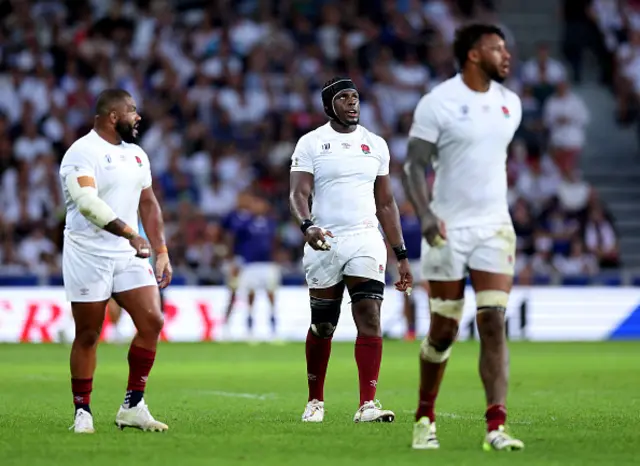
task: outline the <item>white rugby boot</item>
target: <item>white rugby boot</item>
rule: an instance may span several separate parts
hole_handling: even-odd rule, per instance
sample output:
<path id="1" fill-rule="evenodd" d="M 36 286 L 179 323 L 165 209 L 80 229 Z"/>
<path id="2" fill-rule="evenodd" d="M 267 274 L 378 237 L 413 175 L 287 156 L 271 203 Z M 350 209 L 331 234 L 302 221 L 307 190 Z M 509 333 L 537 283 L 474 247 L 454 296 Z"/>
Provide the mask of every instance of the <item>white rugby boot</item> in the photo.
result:
<path id="1" fill-rule="evenodd" d="M 308 402 L 305 408 L 305 410 L 302 416 L 302 422 L 311 422 L 318 423 L 323 422 L 324 414 L 324 402 L 315 399 Z"/>
<path id="2" fill-rule="evenodd" d="M 126 408 L 121 405 L 116 416 L 115 424 L 121 429 L 128 427 L 137 428 L 144 431 L 159 432 L 163 432 L 168 430 L 168 426 L 165 424 L 154 419 L 143 399 L 136 407 Z"/>
<path id="3" fill-rule="evenodd" d="M 436 435 L 436 426 L 435 422 L 431 423 L 428 417 L 424 416 L 414 423 L 413 433 L 412 448 L 421 450 L 434 449 L 439 449 L 440 445 Z"/>
<path id="4" fill-rule="evenodd" d="M 353 420 L 355 423 L 364 422 L 393 422 L 395 418 L 394 412 L 389 410 L 384 410 L 378 400 L 374 401 L 369 401 L 364 403 L 355 414 Z"/>
<path id="5" fill-rule="evenodd" d="M 524 449 L 524 443 L 520 440 L 514 438 L 505 432 L 504 426 L 500 426 L 498 430 L 491 431 L 486 434 L 483 446 L 483 451 L 490 451 L 494 450 L 501 451 L 518 451 Z"/>
<path id="6" fill-rule="evenodd" d="M 73 433 L 91 434 L 95 432 L 93 424 L 93 419 L 92 414 L 87 411 L 83 409 L 78 409 L 75 413 L 74 424 L 69 428 L 75 432 Z"/>

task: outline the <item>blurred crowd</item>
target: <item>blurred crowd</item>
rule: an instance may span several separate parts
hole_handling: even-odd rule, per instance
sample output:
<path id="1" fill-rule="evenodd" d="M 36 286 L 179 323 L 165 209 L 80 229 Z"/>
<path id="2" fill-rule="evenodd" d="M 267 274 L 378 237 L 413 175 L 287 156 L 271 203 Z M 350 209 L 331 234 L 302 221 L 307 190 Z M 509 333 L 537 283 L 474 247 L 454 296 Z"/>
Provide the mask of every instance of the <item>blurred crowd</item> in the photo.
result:
<path id="1" fill-rule="evenodd" d="M 66 147 L 92 127 L 95 96 L 106 87 L 121 87 L 133 94 L 142 115 L 140 144 L 151 157 L 155 192 L 164 209 L 168 243 L 177 273 L 197 278 L 202 283 L 220 283 L 228 251 L 223 219 L 236 208 L 274 215 L 280 226 L 274 256 L 289 274 L 300 274 L 301 234 L 288 212 L 288 177 L 291 153 L 299 136 L 325 122 L 319 92 L 323 82 L 337 74 L 348 75 L 357 83 L 361 94 L 361 124 L 387 138 L 392 154 L 391 174 L 402 215 L 412 216 L 399 180 L 413 110 L 421 95 L 456 72 L 451 46 L 456 27 L 473 19 L 501 25 L 491 0 L 265 1 L 260 0 L 189 2 L 96 0 L 82 2 L 0 0 L 0 274 L 59 274 L 64 210 L 57 170 Z M 544 274 L 595 274 L 600 268 L 618 266 L 617 241 L 614 224 L 594 190 L 580 176 L 577 167 L 590 114 L 580 97 L 572 93 L 566 66 L 541 43 L 534 57 L 520 57 L 509 29 L 505 29 L 513 54 L 513 76 L 507 84 L 523 98 L 523 122 L 508 157 L 509 199 L 518 236 L 518 272 L 522 283 Z"/>
<path id="2" fill-rule="evenodd" d="M 601 64 L 603 81 L 610 86 L 616 95 L 617 105 L 617 119 L 621 125 L 634 124 L 640 129 L 640 0 L 592 0 L 585 12 L 582 22 L 593 31 L 590 48 L 596 52 Z M 576 54 L 583 51 L 576 48 Z"/>

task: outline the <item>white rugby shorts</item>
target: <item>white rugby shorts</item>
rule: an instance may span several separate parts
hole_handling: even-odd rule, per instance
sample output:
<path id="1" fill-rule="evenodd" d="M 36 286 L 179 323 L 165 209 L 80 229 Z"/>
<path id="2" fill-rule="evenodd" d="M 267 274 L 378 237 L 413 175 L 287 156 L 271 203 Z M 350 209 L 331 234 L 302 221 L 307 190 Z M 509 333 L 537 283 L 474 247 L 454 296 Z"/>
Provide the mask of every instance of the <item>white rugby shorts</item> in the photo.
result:
<path id="1" fill-rule="evenodd" d="M 148 259 L 144 259 L 133 256 L 118 258 L 110 258 L 90 254 L 65 241 L 63 251 L 63 279 L 67 300 L 71 302 L 98 302 L 108 300 L 113 294 L 147 286 L 158 286 L 153 269 Z"/>
<path id="2" fill-rule="evenodd" d="M 265 290 L 271 292 L 276 290 L 281 285 L 281 272 L 278 264 L 270 262 L 260 262 L 256 263 L 248 263 L 241 266 L 238 283 L 238 288 L 245 291 L 250 291 Z"/>
<path id="3" fill-rule="evenodd" d="M 334 238 L 326 237 L 327 242 L 331 245 L 331 249 L 327 251 L 316 251 L 306 244 L 304 248 L 303 265 L 305 271 L 308 287 L 312 289 L 320 289 L 332 287 L 342 281 L 344 276 L 362 277 L 385 283 L 385 275 L 387 260 L 387 252 L 386 245 L 378 229 L 355 234 L 338 236 Z"/>
<path id="4" fill-rule="evenodd" d="M 442 281 L 456 281 L 466 278 L 468 269 L 508 275 L 514 275 L 516 244 L 516 236 L 512 225 L 494 225 L 479 227 L 469 227 L 447 230 L 447 243 L 442 247 L 431 247 L 423 238 L 421 255 L 422 277 L 427 280 Z"/>

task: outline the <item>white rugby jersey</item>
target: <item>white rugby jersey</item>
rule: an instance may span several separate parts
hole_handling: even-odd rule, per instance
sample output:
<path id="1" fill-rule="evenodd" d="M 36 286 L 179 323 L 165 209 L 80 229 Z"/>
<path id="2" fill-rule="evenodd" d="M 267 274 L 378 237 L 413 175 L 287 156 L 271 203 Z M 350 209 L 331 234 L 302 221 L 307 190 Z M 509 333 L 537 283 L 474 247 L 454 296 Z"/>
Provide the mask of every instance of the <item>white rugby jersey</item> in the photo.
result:
<path id="1" fill-rule="evenodd" d="M 390 158 L 388 146 L 384 139 L 360 126 L 350 133 L 338 133 L 328 123 L 300 137 L 292 156 L 291 171 L 302 171 L 310 173 L 314 176 L 312 215 L 313 222 L 337 235 L 353 234 L 369 229 L 378 229 L 378 224 L 374 194 L 374 184 L 378 176 L 388 175 Z"/>
<path id="2" fill-rule="evenodd" d="M 138 208 L 141 191 L 152 185 L 149 159 L 145 152 L 137 145 L 123 142 L 115 146 L 102 138 L 92 129 L 88 134 L 82 137 L 72 144 L 63 157 L 59 171 L 63 189 L 66 208 L 65 239 L 90 254 L 112 257 L 134 255 L 135 251 L 130 245 L 128 240 L 114 235 L 96 226 L 83 216 L 67 191 L 65 180 L 65 176 L 88 176 L 95 179 L 99 197 L 108 204 L 118 217 L 137 232 L 139 223 L 138 216 Z"/>
<path id="3" fill-rule="evenodd" d="M 436 174 L 431 207 L 435 214 L 444 221 L 447 228 L 465 227 L 481 225 L 511 223 L 507 199 L 507 175 L 506 171 L 507 149 L 521 121 L 522 111 L 520 97 L 497 82 L 492 82 L 487 92 L 475 92 L 466 85 L 459 74 L 438 85 L 429 93 L 422 97 L 415 110 L 413 123 L 408 136 L 437 144 L 438 154 L 433 166 Z"/>

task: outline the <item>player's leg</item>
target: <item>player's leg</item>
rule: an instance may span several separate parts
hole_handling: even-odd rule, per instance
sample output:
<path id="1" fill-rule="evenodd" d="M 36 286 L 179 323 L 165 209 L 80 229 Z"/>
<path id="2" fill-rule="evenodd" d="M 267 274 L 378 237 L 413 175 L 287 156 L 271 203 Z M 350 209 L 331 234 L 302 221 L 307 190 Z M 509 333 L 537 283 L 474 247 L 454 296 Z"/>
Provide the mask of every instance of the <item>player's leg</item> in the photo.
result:
<path id="1" fill-rule="evenodd" d="M 238 289 L 239 289 L 246 293 L 247 303 L 247 310 L 246 323 L 247 337 L 248 341 L 253 342 L 254 318 L 254 306 L 256 294 L 256 290 L 259 289 L 259 269 L 257 268 L 255 263 L 244 264 L 238 276 Z"/>
<path id="2" fill-rule="evenodd" d="M 484 449 L 517 450 L 524 448 L 522 441 L 513 438 L 504 432 L 506 420 L 506 402 L 508 386 L 508 353 L 505 323 L 505 315 L 513 280 L 515 249 L 515 234 L 511 228 L 502 227 L 489 231 L 481 231 L 479 235 L 482 242 L 474 251 L 469 260 L 470 274 L 476 298 L 477 310 L 476 318 L 480 340 L 479 372 L 484 386 L 487 406 L 485 414 L 487 425 L 487 434 L 484 445 Z"/>
<path id="3" fill-rule="evenodd" d="M 416 324 L 415 303 L 415 299 L 411 296 L 404 294 L 403 299 L 403 314 L 405 318 L 407 326 L 407 330 L 405 334 L 405 340 L 410 341 L 414 341 L 416 337 Z"/>
<path id="4" fill-rule="evenodd" d="M 277 328 L 277 323 L 275 306 L 276 300 L 275 294 L 275 290 L 269 288 L 266 292 L 269 304 L 270 314 L 270 327 L 272 338 L 276 338 Z"/>
<path id="5" fill-rule="evenodd" d="M 247 289 L 247 319 L 246 323 L 247 331 L 249 338 L 251 339 L 253 338 L 254 318 L 253 313 L 256 294 L 255 289 Z"/>
<path id="6" fill-rule="evenodd" d="M 416 411 L 412 446 L 416 449 L 439 449 L 439 442 L 436 436 L 436 416 L 435 405 L 453 345 L 458 333 L 459 325 L 464 309 L 466 245 L 464 236 L 455 231 L 449 231 L 447 244 L 438 248 L 430 247 L 424 240 L 422 246 L 422 276 L 427 280 L 429 289 L 430 327 L 421 345 L 420 356 L 420 382 L 418 407 Z"/>
<path id="7" fill-rule="evenodd" d="M 407 330 L 405 334 L 405 340 L 410 341 L 414 341 L 416 337 L 416 303 L 414 295 L 407 295 L 406 292 L 403 296 L 403 314 L 405 318 L 407 326 Z M 414 289 L 422 285 L 419 276 L 419 271 L 420 269 L 418 261 L 411 261 L 411 267 L 414 278 Z"/>
<path id="8" fill-rule="evenodd" d="M 96 366 L 96 351 L 105 315 L 106 300 L 97 302 L 72 302 L 71 306 L 75 327 L 75 335 L 72 345 L 70 357 L 71 384 L 75 409 L 75 416 L 74 429 L 76 433 L 93 433 L 92 412 L 90 406 L 90 401 L 93 384 L 93 378 Z"/>
<path id="9" fill-rule="evenodd" d="M 224 318 L 225 325 L 227 325 L 232 313 L 236 302 L 238 285 L 239 279 L 239 271 L 238 267 L 234 264 L 230 264 L 228 267 L 228 271 L 226 275 L 226 285 L 229 290 L 230 294 L 225 314 L 225 320 Z"/>
<path id="10" fill-rule="evenodd" d="M 455 281 L 430 281 L 430 323 L 428 332 L 421 346 L 420 359 L 420 395 L 419 404 L 416 414 L 416 421 L 425 416 L 429 418 L 431 422 L 435 422 L 435 403 L 453 345 L 458 333 L 458 327 L 464 307 L 464 292 L 465 284 L 463 280 Z"/>
<path id="11" fill-rule="evenodd" d="M 265 275 L 266 281 L 265 285 L 267 292 L 267 296 L 270 308 L 270 321 L 272 337 L 276 339 L 277 331 L 276 302 L 276 291 L 281 283 L 281 276 L 279 266 L 275 264 L 269 264 L 267 270 L 265 270 Z"/>
<path id="12" fill-rule="evenodd" d="M 114 280 L 114 298 L 118 304 L 128 312 L 132 319 L 137 331 L 131 343 L 128 355 L 129 373 L 127 388 L 123 403 L 116 416 L 116 423 L 120 428 L 133 427 L 148 431 L 163 431 L 168 429 L 165 424 L 155 420 L 151 415 L 144 400 L 144 395 L 148 378 L 155 361 L 157 345 L 164 321 L 160 301 L 160 294 L 155 279 L 148 262 L 137 258 L 130 258 L 129 260 L 117 262 Z"/>
<path id="13" fill-rule="evenodd" d="M 89 255 L 65 241 L 63 252 L 63 279 L 67 299 L 71 304 L 72 316 L 74 321 L 75 331 L 70 357 L 71 386 L 75 408 L 75 416 L 73 430 L 77 433 L 94 433 L 90 401 L 96 364 L 96 351 L 105 317 L 107 302 L 110 296 L 112 287 L 114 260 Z"/>
<path id="14" fill-rule="evenodd" d="M 345 285 L 341 282 L 327 288 L 310 289 L 311 324 L 308 330 L 305 346 L 305 350 L 307 369 L 308 393 L 308 402 L 302 417 L 303 422 L 322 422 L 324 415 L 324 385 L 331 352 L 332 338 L 338 324 Z"/>
<path id="15" fill-rule="evenodd" d="M 380 321 L 380 310 L 384 294 L 385 284 L 381 281 L 375 280 L 368 277 L 350 276 L 345 275 L 344 279 L 350 295 L 352 312 L 357 331 L 354 354 L 358 371 L 360 397 L 359 402 L 359 408 L 354 417 L 354 422 L 393 422 L 395 415 L 392 411 L 382 409 L 375 397 L 377 388 L 383 348 L 382 333 Z"/>
<path id="16" fill-rule="evenodd" d="M 113 329 L 114 336 L 113 341 L 118 342 L 123 342 L 123 337 L 120 325 L 122 313 L 122 309 L 112 297 L 107 304 L 107 316 L 110 323 Z"/>
<path id="17" fill-rule="evenodd" d="M 358 372 L 359 386 L 359 408 L 354 417 L 354 422 L 369 422 L 373 421 L 392 422 L 396 416 L 391 410 L 383 410 L 375 397 L 377 388 L 383 348 L 380 309 L 384 297 L 387 248 L 379 232 L 347 238 L 341 248 L 347 260 L 344 269 L 344 280 L 351 298 L 352 313 L 357 330 L 354 352 Z"/>
<path id="18" fill-rule="evenodd" d="M 336 252 L 335 243 L 332 251 L 315 251 L 305 244 L 303 260 L 303 266 L 305 270 L 306 281 L 309 287 L 311 315 L 311 322 L 307 334 L 305 348 L 308 388 L 308 402 L 302 416 L 303 422 L 322 422 L 324 417 L 324 386 L 326 374 L 331 352 L 332 339 L 338 323 L 344 291 L 344 284 L 342 280 L 342 264 Z M 334 238 L 328 241 L 338 242 Z"/>

